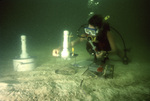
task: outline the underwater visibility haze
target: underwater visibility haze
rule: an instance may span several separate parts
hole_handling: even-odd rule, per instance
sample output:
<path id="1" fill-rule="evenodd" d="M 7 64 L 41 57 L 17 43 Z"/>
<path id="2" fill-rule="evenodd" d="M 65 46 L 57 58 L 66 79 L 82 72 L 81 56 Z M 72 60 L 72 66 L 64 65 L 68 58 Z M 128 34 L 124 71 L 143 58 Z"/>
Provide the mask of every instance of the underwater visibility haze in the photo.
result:
<path id="1" fill-rule="evenodd" d="M 91 101 L 148 101 L 150 98 L 150 73 L 149 75 L 150 67 L 150 45 L 149 47 L 150 39 L 150 16 L 149 14 L 150 0 L 0 0 L 0 100 L 5 101 L 11 100 L 26 101 L 38 100 L 45 101 Z M 69 60 L 63 60 L 59 57 L 53 57 L 52 54 L 53 49 L 63 45 L 63 34 L 64 30 L 68 30 L 74 36 L 69 39 L 73 40 L 77 38 L 77 31 L 82 24 L 87 24 L 89 18 L 95 14 L 100 14 L 107 18 L 108 23 L 119 32 L 125 42 L 127 50 L 127 55 L 129 62 L 126 66 L 122 61 L 117 59 L 119 58 L 114 56 L 110 64 L 114 66 L 113 78 L 107 78 L 99 77 L 95 74 L 87 71 L 87 64 L 90 64 L 89 60 L 93 59 L 86 50 L 85 42 L 79 43 L 74 48 L 74 52 L 79 55 Z M 35 58 L 35 68 L 30 71 L 14 71 L 13 59 L 21 57 L 21 35 L 26 35 L 26 45 L 28 56 Z M 123 52 L 124 47 L 121 38 L 116 31 L 112 30 L 112 33 L 119 49 Z M 83 66 L 72 65 L 78 63 Z"/>

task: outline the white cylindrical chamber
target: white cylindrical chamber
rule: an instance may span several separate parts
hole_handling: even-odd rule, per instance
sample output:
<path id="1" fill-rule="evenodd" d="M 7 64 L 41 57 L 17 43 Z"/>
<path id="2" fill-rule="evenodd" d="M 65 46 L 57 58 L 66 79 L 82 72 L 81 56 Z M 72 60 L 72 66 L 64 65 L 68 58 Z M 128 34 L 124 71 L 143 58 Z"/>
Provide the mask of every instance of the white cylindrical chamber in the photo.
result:
<path id="1" fill-rule="evenodd" d="M 64 33 L 63 47 L 63 52 L 62 50 L 61 57 L 63 58 L 67 58 L 69 56 L 68 45 L 68 41 L 69 31 L 65 30 Z"/>
<path id="2" fill-rule="evenodd" d="M 26 44 L 26 36 L 25 35 L 21 35 L 21 53 L 20 58 L 28 58 L 29 57 L 27 53 Z"/>
<path id="3" fill-rule="evenodd" d="M 69 33 L 66 29 L 64 32 L 64 38 L 63 45 L 63 49 L 67 49 L 68 47 L 68 35 Z"/>
<path id="4" fill-rule="evenodd" d="M 34 69 L 35 67 L 35 62 L 33 58 L 27 58 L 23 59 L 17 58 L 19 59 L 13 59 L 14 72 L 15 71 L 30 71 Z"/>

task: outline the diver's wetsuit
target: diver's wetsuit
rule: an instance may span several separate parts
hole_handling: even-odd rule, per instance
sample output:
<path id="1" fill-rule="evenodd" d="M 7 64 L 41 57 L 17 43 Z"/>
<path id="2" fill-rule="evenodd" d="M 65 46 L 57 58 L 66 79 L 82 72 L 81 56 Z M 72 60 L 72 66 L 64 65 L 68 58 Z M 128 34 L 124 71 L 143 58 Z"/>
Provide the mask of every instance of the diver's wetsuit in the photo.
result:
<path id="1" fill-rule="evenodd" d="M 96 51 L 110 51 L 111 49 L 107 36 L 107 31 L 110 31 L 110 28 L 108 23 L 104 23 L 102 28 L 101 29 L 103 30 L 99 31 L 99 32 L 97 36 L 96 35 L 96 40 L 98 41 L 94 42 L 93 43 L 96 47 Z M 87 42 L 86 47 L 87 51 L 91 54 L 94 53 L 94 52 L 89 42 Z"/>

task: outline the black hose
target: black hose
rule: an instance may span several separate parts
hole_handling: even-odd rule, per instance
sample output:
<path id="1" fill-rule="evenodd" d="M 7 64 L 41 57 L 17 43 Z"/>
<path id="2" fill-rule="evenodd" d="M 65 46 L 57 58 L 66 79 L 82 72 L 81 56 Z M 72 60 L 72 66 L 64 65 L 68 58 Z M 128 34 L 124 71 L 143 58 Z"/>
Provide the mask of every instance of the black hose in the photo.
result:
<path id="1" fill-rule="evenodd" d="M 123 43 L 124 48 L 124 52 L 123 63 L 127 65 L 128 63 L 127 50 L 124 39 L 123 38 L 119 31 L 114 28 L 115 27 L 110 26 L 110 28 L 116 32 L 120 37 Z"/>
<path id="2" fill-rule="evenodd" d="M 89 24 L 84 24 L 80 26 L 77 31 L 77 36 L 81 38 L 86 38 L 84 37 L 83 37 L 80 35 L 79 34 L 79 30 L 80 32 L 81 28 L 83 28 Z"/>
<path id="3" fill-rule="evenodd" d="M 123 43 L 124 47 L 125 51 L 126 49 L 126 47 L 125 42 L 120 32 L 113 27 L 111 25 L 110 28 L 114 30 L 120 37 Z"/>

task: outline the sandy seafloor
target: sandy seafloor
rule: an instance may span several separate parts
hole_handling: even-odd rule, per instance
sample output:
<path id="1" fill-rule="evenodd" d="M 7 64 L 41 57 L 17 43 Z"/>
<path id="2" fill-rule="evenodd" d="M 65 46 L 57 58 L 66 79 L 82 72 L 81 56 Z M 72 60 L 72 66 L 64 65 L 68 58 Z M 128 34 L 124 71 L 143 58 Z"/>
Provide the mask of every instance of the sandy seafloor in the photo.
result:
<path id="1" fill-rule="evenodd" d="M 92 74 L 88 74 L 82 75 L 87 68 L 87 66 L 77 67 L 71 65 L 75 63 L 75 59 L 73 58 L 70 60 L 64 60 L 60 58 L 56 58 L 52 57 L 50 52 L 46 58 L 42 57 L 37 59 L 37 63 L 36 68 L 32 71 L 19 72 L 13 71 L 12 59 L 5 60 L 1 61 L 0 85 L 0 101 L 149 101 L 150 97 L 150 90 L 149 71 L 149 67 L 148 62 L 141 62 L 141 63 L 134 61 L 130 62 L 128 65 L 124 65 L 121 61 L 116 61 L 112 60 L 109 63 L 114 65 L 114 79 L 108 78 L 106 79 L 102 77 L 98 77 Z M 93 59 L 84 51 L 80 51 L 81 47 L 79 47 L 80 49 L 76 52 L 80 55 L 76 59 L 77 62 L 84 61 Z M 62 73 L 56 73 L 55 70 L 62 70 Z M 83 81 L 81 85 L 82 79 Z"/>

